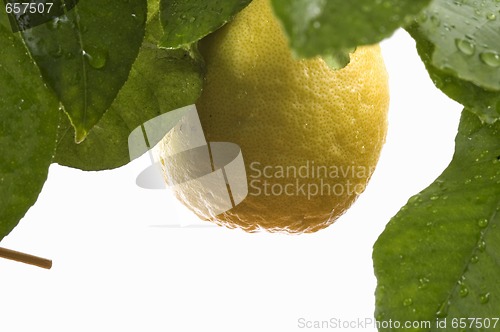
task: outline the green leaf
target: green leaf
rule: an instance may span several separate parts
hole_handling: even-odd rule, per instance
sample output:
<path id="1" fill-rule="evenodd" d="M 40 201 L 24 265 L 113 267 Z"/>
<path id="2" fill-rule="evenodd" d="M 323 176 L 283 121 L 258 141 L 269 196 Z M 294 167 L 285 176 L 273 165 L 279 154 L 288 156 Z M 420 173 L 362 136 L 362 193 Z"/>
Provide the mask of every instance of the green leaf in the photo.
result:
<path id="1" fill-rule="evenodd" d="M 157 15 L 149 21 L 147 28 L 147 35 L 136 61 L 133 65 L 129 78 L 108 111 L 89 133 L 86 140 L 77 145 L 72 138 L 72 129 L 67 119 L 63 119 L 59 133 L 59 139 L 55 161 L 60 164 L 86 170 L 99 170 L 115 168 L 127 164 L 130 160 L 128 145 L 128 137 L 133 129 L 150 119 L 171 110 L 194 103 L 201 92 L 202 82 L 201 68 L 198 62 L 190 57 L 184 50 L 165 50 L 157 47 L 158 38 L 163 34 Z"/>
<path id="2" fill-rule="evenodd" d="M 231 19 L 237 13 L 243 9 L 251 0 L 183 0 L 160 0 L 160 16 L 165 34 L 160 43 L 163 47 L 175 49 L 178 48 L 184 48 L 197 41 L 219 28 Z"/>
<path id="3" fill-rule="evenodd" d="M 85 138 L 89 131 L 100 119 L 111 104 L 128 77 L 130 69 L 137 55 L 144 36 L 144 29 L 147 12 L 147 0 L 113 1 L 86 0 L 80 2 L 64 16 L 56 18 L 45 24 L 23 31 L 23 36 L 33 57 L 37 63 L 45 80 L 56 93 L 76 130 L 76 141 L 80 142 Z"/>
<path id="4" fill-rule="evenodd" d="M 361 45 L 374 44 L 391 35 L 396 29 L 410 21 L 412 17 L 429 4 L 430 0 L 359 0 L 355 1 L 337 0 L 272 0 L 272 4 L 276 14 L 281 21 L 290 40 L 291 47 L 299 57 L 312 57 L 316 55 L 326 55 Z"/>
<path id="5" fill-rule="evenodd" d="M 460 79 L 453 74 L 439 69 L 432 64 L 432 56 L 435 48 L 434 44 L 427 40 L 419 29 L 417 25 L 412 25 L 406 29 L 415 40 L 417 44 L 417 50 L 431 78 L 437 87 L 443 91 L 446 95 L 460 103 L 480 117 L 482 121 L 492 123 L 500 118 L 500 92 L 488 90 L 480 87 L 471 82 Z"/>
<path id="6" fill-rule="evenodd" d="M 20 35 L 12 33 L 5 11 L 0 11 L 0 69 L 0 240 L 12 230 L 30 207 L 34 204 L 45 181 L 55 148 L 56 135 L 58 119 L 58 103 L 56 98 L 44 84 L 38 69 L 30 57 Z"/>
<path id="7" fill-rule="evenodd" d="M 412 198 L 408 202 L 389 223 L 375 244 L 373 256 L 375 272 L 378 282 L 376 293 L 376 319 L 384 321 L 430 321 L 434 323 L 437 318 L 447 318 L 449 331 L 452 318 L 487 318 L 498 317 L 500 305 L 500 284 L 498 280 L 500 267 L 500 121 L 493 124 L 483 124 L 476 115 L 465 109 L 462 116 L 453 159 L 449 166 L 433 184 Z M 476 328 L 466 328 L 467 332 L 483 330 Z M 438 331 L 433 327 L 424 331 Z"/>
<path id="8" fill-rule="evenodd" d="M 322 57 L 325 62 L 331 68 L 335 70 L 341 69 L 348 65 L 350 62 L 350 53 L 353 53 L 355 50 L 355 48 L 351 49 L 348 49 L 340 51 L 333 52 L 332 54 L 327 55 L 323 55 Z"/>
<path id="9" fill-rule="evenodd" d="M 435 0 L 419 17 L 417 30 L 430 42 L 435 45 L 432 57 L 432 65 L 438 69 L 450 73 L 459 78 L 473 83 L 485 89 L 500 91 L 500 40 L 499 36 L 500 26 L 500 2 L 495 0 L 472 1 L 464 0 L 451 1 L 447 0 Z"/>

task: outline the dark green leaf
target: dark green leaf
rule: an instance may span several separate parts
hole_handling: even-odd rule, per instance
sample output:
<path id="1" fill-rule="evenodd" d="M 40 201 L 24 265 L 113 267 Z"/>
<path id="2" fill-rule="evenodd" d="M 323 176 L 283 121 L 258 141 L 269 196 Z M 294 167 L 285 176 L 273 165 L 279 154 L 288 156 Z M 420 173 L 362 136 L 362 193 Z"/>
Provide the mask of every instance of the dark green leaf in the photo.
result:
<path id="1" fill-rule="evenodd" d="M 435 45 L 432 57 L 432 65 L 438 69 L 448 72 L 459 78 L 473 83 L 486 89 L 500 91 L 500 19 L 496 16 L 500 16 L 500 2 L 495 0 L 472 1 L 462 0 L 451 1 L 447 0 L 434 0 L 418 19 L 419 24 L 417 28 L 422 35 L 430 42 Z"/>
<path id="2" fill-rule="evenodd" d="M 311 57 L 317 55 L 326 55 L 361 45 L 376 43 L 389 36 L 398 28 L 410 21 L 412 17 L 428 5 L 430 0 L 359 0 L 355 1 L 337 0 L 272 0 L 274 11 L 281 20 L 290 40 L 290 45 L 297 55 L 303 57 Z"/>
<path id="3" fill-rule="evenodd" d="M 54 90 L 61 101 L 76 130 L 76 139 L 79 143 L 85 138 L 88 132 L 100 119 L 111 104 L 127 78 L 132 64 L 136 57 L 144 36 L 144 29 L 147 12 L 147 0 L 113 1 L 86 0 L 80 2 L 65 15 L 35 28 L 23 31 L 23 36 L 46 81 Z"/>
<path id="4" fill-rule="evenodd" d="M 450 327 L 452 318 L 487 318 L 498 317 L 500 305 L 500 284 L 498 278 L 500 268 L 500 120 L 493 124 L 484 124 L 477 116 L 466 109 L 463 113 L 456 141 L 456 149 L 452 162 L 437 180 L 425 190 L 411 198 L 408 202 L 390 222 L 374 246 L 374 265 L 378 283 L 376 294 L 376 318 L 385 321 L 430 321 L 434 323 L 437 318 L 447 317 L 449 331 L 460 331 Z M 468 331 L 484 331 L 474 327 L 464 329 Z M 439 331 L 434 327 L 423 331 Z"/>
<path id="5" fill-rule="evenodd" d="M 197 61 L 193 60 L 185 51 L 161 49 L 157 47 L 157 42 L 162 33 L 157 14 L 155 19 L 150 19 L 147 28 L 147 35 L 130 73 L 130 77 L 121 90 L 110 108 L 99 122 L 89 133 L 86 140 L 77 145 L 72 138 L 72 129 L 67 119 L 63 119 L 55 161 L 63 165 L 79 168 L 83 170 L 99 170 L 115 168 L 127 164 L 130 160 L 128 148 L 128 137 L 133 129 L 150 119 L 171 110 L 194 103 L 198 97 L 201 91 L 202 80 L 201 69 Z"/>
<path id="6" fill-rule="evenodd" d="M 199 40 L 220 27 L 230 20 L 233 16 L 244 8 L 252 0 L 173 0 L 160 0 L 160 15 L 165 34 L 161 41 L 161 46 L 174 49 L 177 48 L 185 47 Z"/>
<path id="7" fill-rule="evenodd" d="M 0 165 L 0 240 L 12 230 L 30 207 L 34 204 L 45 181 L 54 151 L 58 119 L 58 103 L 55 97 L 44 84 L 38 69 L 31 59 L 19 33 L 12 33 L 5 11 L 0 11 Z"/>
<path id="8" fill-rule="evenodd" d="M 462 104 L 480 117 L 482 121 L 491 123 L 500 118 L 500 92 L 486 89 L 478 86 L 471 82 L 459 78 L 452 73 L 439 69 L 432 64 L 432 56 L 435 48 L 434 44 L 428 41 L 417 25 L 413 25 L 407 29 L 417 43 L 417 49 L 420 56 L 425 65 L 428 72 L 435 85 L 451 98 Z"/>

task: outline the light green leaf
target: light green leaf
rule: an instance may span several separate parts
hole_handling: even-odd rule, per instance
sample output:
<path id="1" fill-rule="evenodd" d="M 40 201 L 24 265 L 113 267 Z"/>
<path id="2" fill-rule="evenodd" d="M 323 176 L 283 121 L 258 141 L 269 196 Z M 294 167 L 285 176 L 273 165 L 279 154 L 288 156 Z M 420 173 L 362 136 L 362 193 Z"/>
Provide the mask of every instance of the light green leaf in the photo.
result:
<path id="1" fill-rule="evenodd" d="M 500 272 L 500 121 L 493 124 L 483 124 L 475 114 L 464 109 L 456 142 L 456 149 L 452 162 L 437 180 L 425 190 L 411 198 L 408 202 L 390 222 L 374 246 L 374 267 L 378 282 L 376 293 L 376 319 L 383 321 L 435 321 L 447 317 L 449 331 L 460 331 L 460 329 L 451 329 L 452 318 L 497 318 L 500 306 L 500 284 L 497 279 Z M 465 331 L 484 331 L 476 327 L 467 327 Z M 419 331 L 445 331 L 434 327 Z M 379 331 L 395 331 L 396 329 L 382 329 Z"/>
<path id="2" fill-rule="evenodd" d="M 178 48 L 184 48 L 197 41 L 219 28 L 231 19 L 237 13 L 243 9 L 252 0 L 173 0 L 160 0 L 160 15 L 165 34 L 160 43 L 163 47 L 175 49 Z"/>
<path id="3" fill-rule="evenodd" d="M 272 0 L 274 11 L 283 24 L 285 30 L 289 37 L 291 47 L 299 57 L 312 57 L 316 55 L 327 55 L 361 45 L 377 43 L 390 35 L 398 28 L 411 21 L 412 17 L 429 4 L 430 0 L 359 0 L 355 1 L 337 0 Z"/>
<path id="4" fill-rule="evenodd" d="M 478 86 L 471 82 L 460 79 L 453 74 L 439 69 L 432 64 L 432 56 L 435 48 L 434 44 L 428 41 L 416 24 L 407 28 L 408 31 L 416 41 L 417 49 L 420 56 L 425 65 L 428 72 L 435 85 L 451 98 L 460 103 L 480 117 L 481 120 L 490 123 L 492 123 L 500 118 L 500 92 L 485 89 Z"/>
<path id="5" fill-rule="evenodd" d="M 115 168 L 127 164 L 130 160 L 128 146 L 128 137 L 133 129 L 150 119 L 171 110 L 194 103 L 201 92 L 202 80 L 201 68 L 198 62 L 190 57 L 184 50 L 165 50 L 157 47 L 158 38 L 163 34 L 157 15 L 150 19 L 147 28 L 147 35 L 136 61 L 133 65 L 129 78 L 108 111 L 89 133 L 86 140 L 77 145 L 72 138 L 72 129 L 67 119 L 63 119 L 59 133 L 59 139 L 55 161 L 59 164 L 78 168 L 84 170 L 99 170 Z"/>
<path id="6" fill-rule="evenodd" d="M 434 51 L 432 55 L 432 65 L 437 68 L 453 74 L 459 78 L 473 83 L 485 89 L 500 91 L 500 2 L 495 0 L 472 1 L 464 0 L 451 1 L 447 0 L 434 0 L 418 19 L 419 24 L 418 30 L 427 40 L 435 45 Z"/>
<path id="7" fill-rule="evenodd" d="M 100 119 L 111 104 L 127 79 L 131 67 L 137 55 L 144 36 L 144 29 L 147 12 L 147 0 L 112 1 L 86 0 L 80 2 L 64 16 L 56 18 L 45 24 L 23 31 L 23 37 L 40 69 L 45 80 L 56 93 L 76 130 L 76 142 L 84 140 L 89 131 Z"/>
<path id="8" fill-rule="evenodd" d="M 35 202 L 47 177 L 48 170 L 54 152 L 58 119 L 58 103 L 55 97 L 44 84 L 38 69 L 30 57 L 19 33 L 14 34 L 10 28 L 9 23 L 4 11 L 0 11 L 0 163 L 0 240 L 10 232 Z"/>

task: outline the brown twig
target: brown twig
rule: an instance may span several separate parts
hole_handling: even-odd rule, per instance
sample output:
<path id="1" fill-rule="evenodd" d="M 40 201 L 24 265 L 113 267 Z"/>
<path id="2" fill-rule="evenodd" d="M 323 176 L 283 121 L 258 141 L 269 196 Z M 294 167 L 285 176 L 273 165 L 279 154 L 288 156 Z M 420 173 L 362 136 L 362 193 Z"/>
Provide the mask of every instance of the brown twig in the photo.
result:
<path id="1" fill-rule="evenodd" d="M 47 269 L 50 269 L 52 266 L 52 261 L 47 259 L 23 253 L 0 247 L 0 258 L 3 258 L 16 261 L 23 263 L 32 265 Z"/>

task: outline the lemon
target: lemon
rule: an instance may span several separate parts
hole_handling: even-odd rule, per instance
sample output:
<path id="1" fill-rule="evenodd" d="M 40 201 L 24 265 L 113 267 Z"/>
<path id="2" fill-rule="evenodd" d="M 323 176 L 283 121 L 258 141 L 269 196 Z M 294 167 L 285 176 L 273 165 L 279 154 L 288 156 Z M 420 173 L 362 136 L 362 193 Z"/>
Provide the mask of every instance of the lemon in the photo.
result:
<path id="1" fill-rule="evenodd" d="M 241 148 L 247 176 L 248 196 L 232 209 L 216 216 L 200 216 L 218 224 L 230 227 L 238 227 L 250 232 L 261 230 L 294 233 L 317 231 L 331 224 L 348 209 L 365 187 L 373 172 L 386 136 L 389 99 L 387 74 L 378 45 L 359 47 L 351 56 L 351 63 L 341 70 L 332 70 L 322 58 L 301 60 L 294 58 L 289 48 L 286 37 L 273 13 L 268 0 L 255 0 L 228 24 L 203 40 L 199 48 L 206 61 L 206 79 L 203 92 L 196 105 L 207 141 L 223 141 L 237 143 Z M 200 198 L 195 189 L 185 185 L 177 195 L 189 208 L 192 201 Z M 184 165 L 166 164 L 166 173 Z M 177 144 L 173 141 L 166 144 Z"/>

